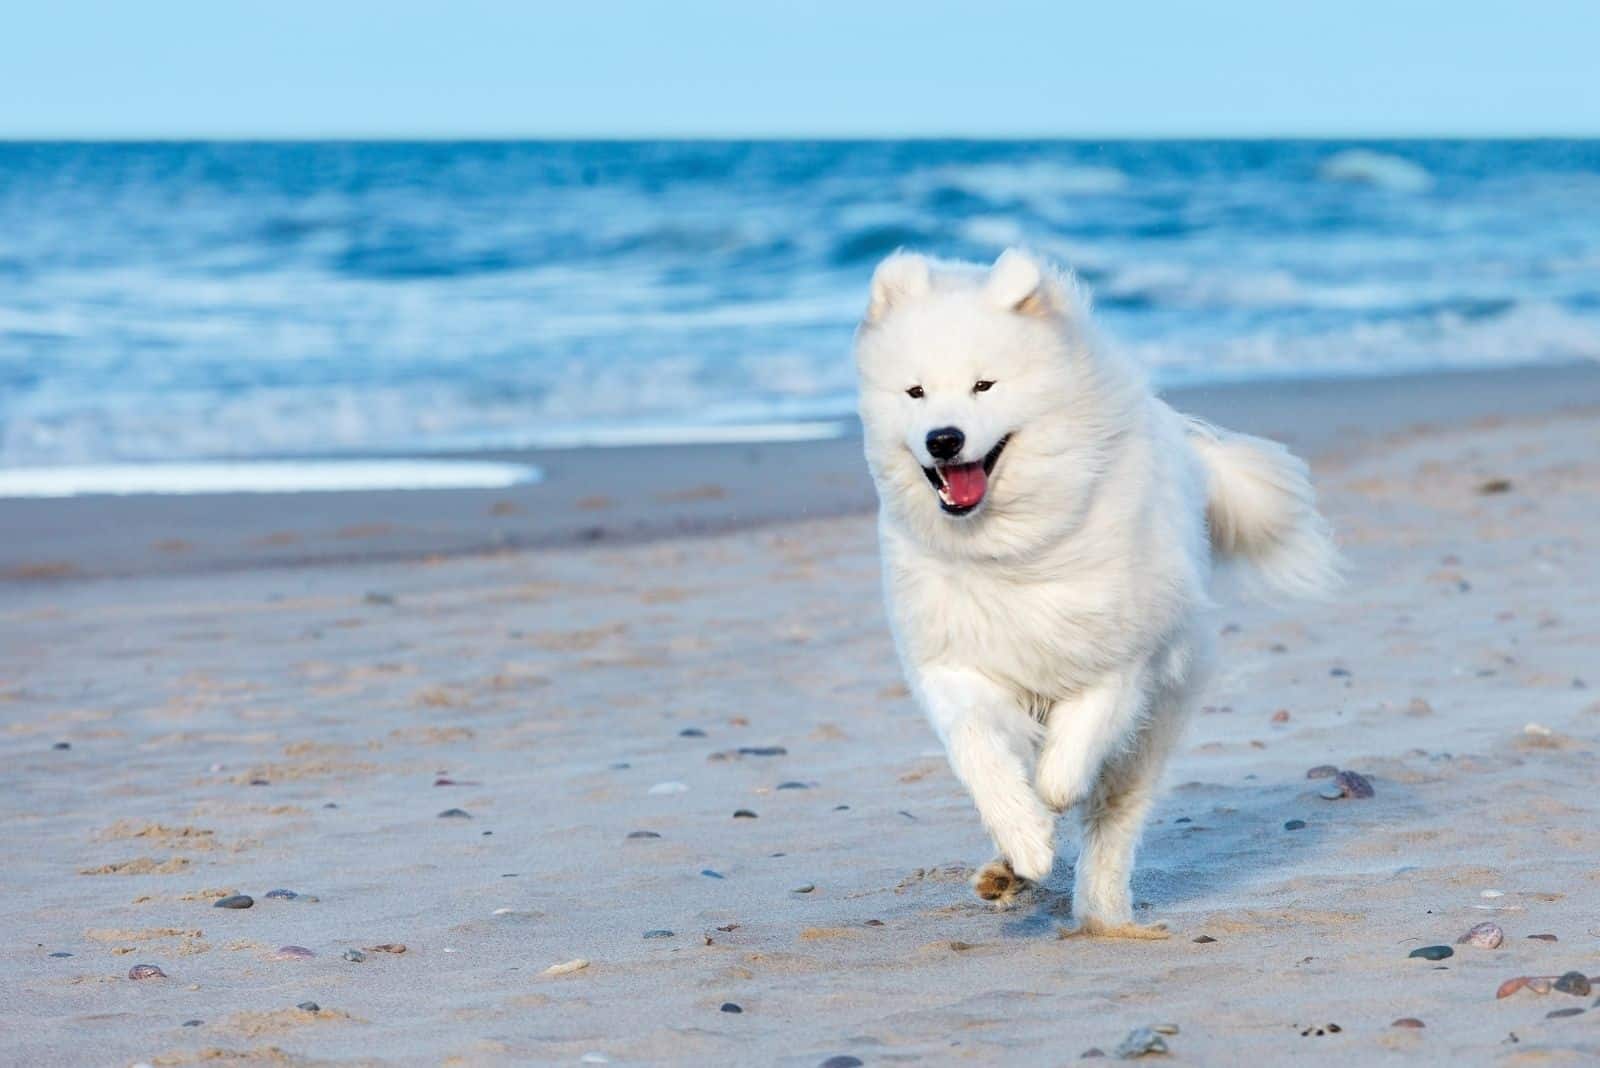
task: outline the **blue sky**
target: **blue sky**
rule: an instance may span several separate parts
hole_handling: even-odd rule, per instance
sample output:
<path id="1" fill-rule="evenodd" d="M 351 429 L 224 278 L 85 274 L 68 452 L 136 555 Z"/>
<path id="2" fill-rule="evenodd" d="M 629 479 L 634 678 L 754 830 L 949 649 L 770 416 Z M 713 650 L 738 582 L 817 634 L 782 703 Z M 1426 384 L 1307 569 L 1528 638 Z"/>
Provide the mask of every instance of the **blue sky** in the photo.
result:
<path id="1" fill-rule="evenodd" d="M 95 3 L 56 0 L 10 5 L 0 40 L 0 137 L 941 136 L 1600 135 L 1600 2 L 1362 0 L 1312 5 L 1250 0 L 1170 3 L 854 2 L 781 3 L 776 0 L 685 0 L 537 3 L 320 1 Z"/>

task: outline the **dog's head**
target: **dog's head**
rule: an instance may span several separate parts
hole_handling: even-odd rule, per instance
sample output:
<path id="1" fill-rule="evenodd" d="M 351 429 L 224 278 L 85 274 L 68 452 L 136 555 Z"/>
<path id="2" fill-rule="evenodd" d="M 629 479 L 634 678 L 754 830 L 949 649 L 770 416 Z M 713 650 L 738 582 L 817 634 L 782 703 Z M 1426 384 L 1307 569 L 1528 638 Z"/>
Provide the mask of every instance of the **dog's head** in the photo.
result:
<path id="1" fill-rule="evenodd" d="M 1076 481 L 1064 468 L 1074 452 L 1092 444 L 1095 406 L 1089 402 L 1098 378 L 1089 359 L 1085 302 L 1072 278 L 1026 254 L 1010 249 L 989 268 L 936 261 L 900 252 L 881 263 L 873 277 L 869 307 L 857 335 L 856 352 L 867 457 L 886 512 L 901 527 L 941 546 L 1004 555 L 1056 527 Z"/>

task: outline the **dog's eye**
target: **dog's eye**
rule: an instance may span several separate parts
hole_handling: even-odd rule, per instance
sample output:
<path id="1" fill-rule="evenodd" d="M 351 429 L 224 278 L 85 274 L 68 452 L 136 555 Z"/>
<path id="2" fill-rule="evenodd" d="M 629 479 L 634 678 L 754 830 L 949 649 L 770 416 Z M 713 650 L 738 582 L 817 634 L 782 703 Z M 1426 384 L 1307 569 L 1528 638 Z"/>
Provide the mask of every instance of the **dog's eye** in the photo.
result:
<path id="1" fill-rule="evenodd" d="M 924 397 L 925 393 L 924 389 L 919 384 L 906 389 L 906 394 L 913 399 L 920 399 Z"/>
<path id="2" fill-rule="evenodd" d="M 973 387 L 973 393 L 980 393 L 986 392 L 992 388 L 995 383 L 991 380 L 978 380 Z"/>

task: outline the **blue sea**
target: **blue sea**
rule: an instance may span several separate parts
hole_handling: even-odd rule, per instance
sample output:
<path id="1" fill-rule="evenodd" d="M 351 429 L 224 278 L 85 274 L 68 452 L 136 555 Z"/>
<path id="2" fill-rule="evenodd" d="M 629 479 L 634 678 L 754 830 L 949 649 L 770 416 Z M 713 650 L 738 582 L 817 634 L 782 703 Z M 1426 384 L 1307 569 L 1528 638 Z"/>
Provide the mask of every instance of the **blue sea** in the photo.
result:
<path id="1" fill-rule="evenodd" d="M 1091 286 L 1106 335 L 1169 383 L 1570 361 L 1600 357 L 1600 142 L 1186 142 L 329 143 L 0 144 L 0 467 L 454 450 L 628 441 L 729 440 L 828 433 L 853 411 L 850 339 L 874 262 L 899 246 L 981 260 L 1016 242 L 1060 258 Z"/>

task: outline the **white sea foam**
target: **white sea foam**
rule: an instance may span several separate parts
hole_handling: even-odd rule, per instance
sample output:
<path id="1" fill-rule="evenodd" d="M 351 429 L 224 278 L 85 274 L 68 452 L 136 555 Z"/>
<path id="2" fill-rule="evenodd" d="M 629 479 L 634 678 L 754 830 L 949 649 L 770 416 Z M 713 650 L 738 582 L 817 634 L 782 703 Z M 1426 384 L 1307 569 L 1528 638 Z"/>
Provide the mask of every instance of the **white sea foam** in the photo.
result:
<path id="1" fill-rule="evenodd" d="M 1407 159 L 1396 155 L 1364 149 L 1347 149 L 1339 152 L 1322 162 L 1319 173 L 1326 180 L 1372 185 L 1401 192 L 1421 192 L 1432 186 L 1432 178 L 1426 169 Z"/>
<path id="2" fill-rule="evenodd" d="M 919 186 L 944 186 L 987 198 L 1031 200 L 1041 198 L 1102 195 L 1120 192 L 1128 186 L 1127 175 L 1112 166 L 1076 165 L 1039 161 L 1035 162 L 991 163 L 944 167 L 916 176 L 914 183 Z"/>
<path id="3" fill-rule="evenodd" d="M 182 495 L 234 493 L 290 493 L 369 490 L 499 489 L 540 480 L 540 470 L 529 465 L 478 461 L 388 460 L 249 462 L 212 462 L 96 465 L 0 469 L 0 498 L 56 498 L 91 495 Z"/>

